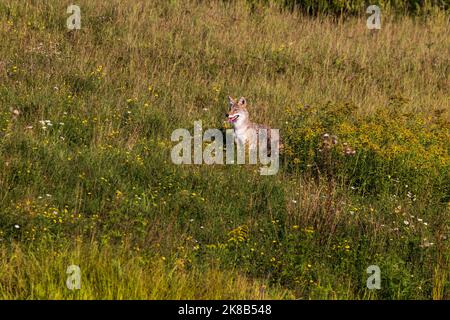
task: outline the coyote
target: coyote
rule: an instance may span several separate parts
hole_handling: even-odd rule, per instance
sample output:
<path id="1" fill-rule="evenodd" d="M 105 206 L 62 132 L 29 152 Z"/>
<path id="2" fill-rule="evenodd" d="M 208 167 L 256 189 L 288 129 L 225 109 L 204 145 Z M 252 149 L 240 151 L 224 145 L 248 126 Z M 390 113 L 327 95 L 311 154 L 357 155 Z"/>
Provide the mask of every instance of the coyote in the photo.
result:
<path id="1" fill-rule="evenodd" d="M 251 122 L 249 117 L 249 113 L 247 109 L 247 104 L 246 100 L 243 96 L 237 101 L 229 96 L 228 100 L 230 108 L 229 112 L 226 115 L 228 122 L 233 125 L 235 140 L 236 143 L 246 146 L 247 144 L 250 149 L 256 149 L 261 129 L 265 129 L 266 133 L 267 145 L 267 150 L 270 155 L 271 151 L 271 128 L 265 125 L 262 125 Z M 274 143 L 278 143 L 280 141 L 274 141 Z"/>

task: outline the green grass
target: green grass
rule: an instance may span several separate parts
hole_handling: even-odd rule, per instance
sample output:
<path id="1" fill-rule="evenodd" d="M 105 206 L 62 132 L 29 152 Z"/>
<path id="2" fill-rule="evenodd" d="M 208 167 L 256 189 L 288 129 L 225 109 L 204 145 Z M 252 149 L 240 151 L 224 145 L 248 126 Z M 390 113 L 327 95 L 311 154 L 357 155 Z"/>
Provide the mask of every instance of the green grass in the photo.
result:
<path id="1" fill-rule="evenodd" d="M 9 250 L 2 249 L 1 256 L 6 265 L 2 269 L 0 285 L 0 298 L 5 299 L 220 299 L 275 299 L 292 298 L 288 291 L 279 287 L 268 288 L 263 281 L 250 280 L 238 272 L 224 271 L 215 266 L 187 268 L 181 259 L 170 265 L 163 260 L 154 259 L 143 254 L 135 254 L 133 248 L 123 247 L 119 249 L 106 246 L 100 246 L 96 243 L 82 244 L 52 247 L 44 251 L 42 246 L 30 247 L 25 250 L 19 246 L 15 246 Z M 66 283 L 67 277 L 71 274 L 66 274 L 68 266 L 73 264 L 80 265 L 81 279 L 81 290 L 68 290 Z"/>
<path id="2" fill-rule="evenodd" d="M 450 299 L 448 226 L 450 221 L 449 132 L 449 15 L 439 10 L 423 18 L 383 16 L 381 31 L 367 31 L 365 17 L 337 21 L 324 17 L 311 18 L 270 5 L 253 7 L 244 1 L 203 3 L 179 1 L 152 3 L 144 1 L 80 1 L 83 29 L 73 32 L 66 30 L 66 7 L 56 1 L 32 3 L 8 0 L 0 3 L 0 37 L 6 40 L 0 49 L 0 297 L 6 299 L 265 299 Z M 171 163 L 171 132 L 179 127 L 192 130 L 194 121 L 203 120 L 203 128 L 222 128 L 227 95 L 246 97 L 253 120 L 279 128 L 285 144 L 279 173 L 273 176 L 260 176 L 256 166 L 178 166 Z M 73 263 L 82 269 L 82 289 L 74 292 L 65 287 L 66 268 Z M 381 290 L 368 290 L 366 268 L 377 264 L 381 269 Z M 338 143 L 330 147 L 323 134 L 337 135 Z M 354 156 L 345 156 L 345 147 L 355 149 Z"/>

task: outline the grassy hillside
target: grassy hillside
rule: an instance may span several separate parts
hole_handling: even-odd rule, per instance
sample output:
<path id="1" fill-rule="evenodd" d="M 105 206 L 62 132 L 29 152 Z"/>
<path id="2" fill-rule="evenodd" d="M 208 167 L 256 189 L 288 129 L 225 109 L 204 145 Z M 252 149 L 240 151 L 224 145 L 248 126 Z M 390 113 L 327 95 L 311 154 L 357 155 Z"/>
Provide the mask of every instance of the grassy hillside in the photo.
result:
<path id="1" fill-rule="evenodd" d="M 67 5 L 58 1 L 5 1 L 0 2 L 0 225 L 0 299 L 62 298 L 211 299 L 249 298 L 298 299 L 449 299 L 450 143 L 450 53 L 449 16 L 440 10 L 421 18 L 382 15 L 382 30 L 367 30 L 365 17 L 344 19 L 312 18 L 271 6 L 252 5 L 245 1 L 80 1 L 82 30 L 67 31 Z M 223 128 L 228 96 L 246 96 L 253 120 L 280 129 L 285 146 L 278 175 L 260 176 L 256 165 L 174 165 L 171 160 L 171 134 L 177 127 L 192 130 L 195 120 L 202 120 L 204 128 Z M 81 291 L 71 291 L 66 288 L 67 266 L 74 264 L 81 267 Z M 381 272 L 381 290 L 367 289 L 368 266 L 379 265 Z"/>

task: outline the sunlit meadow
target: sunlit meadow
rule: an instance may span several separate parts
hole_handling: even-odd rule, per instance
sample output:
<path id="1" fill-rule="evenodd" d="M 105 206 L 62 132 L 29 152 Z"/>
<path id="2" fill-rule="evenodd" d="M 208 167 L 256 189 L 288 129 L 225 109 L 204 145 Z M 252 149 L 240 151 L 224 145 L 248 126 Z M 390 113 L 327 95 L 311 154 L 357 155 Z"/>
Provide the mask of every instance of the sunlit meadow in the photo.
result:
<path id="1" fill-rule="evenodd" d="M 7 299 L 449 299 L 450 137 L 450 26 L 448 13 L 436 10 L 425 16 L 383 15 L 381 30 L 367 30 L 365 15 L 342 18 L 311 17 L 252 1 L 76 1 L 81 9 L 81 30 L 67 30 L 67 3 L 59 1 L 5 1 L 0 2 L 0 298 Z M 171 162 L 171 132 L 179 127 L 192 130 L 194 121 L 202 120 L 204 128 L 226 128 L 227 96 L 246 96 L 253 120 L 279 128 L 284 145 L 278 175 L 261 176 L 255 165 L 176 165 Z M 81 290 L 69 290 L 66 285 L 68 265 L 81 267 Z M 381 268 L 381 289 L 367 289 L 367 268 L 374 264 Z"/>

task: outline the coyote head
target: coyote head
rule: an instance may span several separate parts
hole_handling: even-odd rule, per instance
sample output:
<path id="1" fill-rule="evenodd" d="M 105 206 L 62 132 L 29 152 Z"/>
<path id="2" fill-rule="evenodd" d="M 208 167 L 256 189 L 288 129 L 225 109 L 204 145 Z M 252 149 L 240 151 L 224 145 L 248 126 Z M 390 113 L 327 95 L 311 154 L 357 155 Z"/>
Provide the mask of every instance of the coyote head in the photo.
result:
<path id="1" fill-rule="evenodd" d="M 246 100 L 243 96 L 236 102 L 231 96 L 228 97 L 230 109 L 228 113 L 226 115 L 228 122 L 232 123 L 234 126 L 238 126 L 248 121 L 249 119 L 249 114 L 246 107 Z"/>

